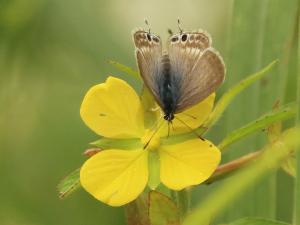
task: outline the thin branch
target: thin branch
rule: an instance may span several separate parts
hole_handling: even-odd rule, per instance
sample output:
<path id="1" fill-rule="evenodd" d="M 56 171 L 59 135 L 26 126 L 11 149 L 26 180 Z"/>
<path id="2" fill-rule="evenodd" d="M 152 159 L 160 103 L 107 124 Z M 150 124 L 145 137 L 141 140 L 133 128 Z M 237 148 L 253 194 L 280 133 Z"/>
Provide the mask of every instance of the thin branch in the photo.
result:
<path id="1" fill-rule="evenodd" d="M 210 184 L 212 183 L 220 180 L 231 175 L 240 168 L 246 165 L 250 162 L 254 161 L 256 159 L 261 155 L 262 151 L 258 151 L 251 153 L 234 160 L 231 161 L 225 164 L 219 166 L 214 173 L 205 183 L 206 184 Z"/>

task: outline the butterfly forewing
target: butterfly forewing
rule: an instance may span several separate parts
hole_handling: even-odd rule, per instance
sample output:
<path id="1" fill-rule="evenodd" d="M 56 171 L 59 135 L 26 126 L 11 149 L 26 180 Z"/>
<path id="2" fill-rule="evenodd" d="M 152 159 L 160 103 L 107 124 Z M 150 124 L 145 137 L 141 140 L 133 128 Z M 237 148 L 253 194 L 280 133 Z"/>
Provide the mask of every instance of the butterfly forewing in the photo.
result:
<path id="1" fill-rule="evenodd" d="M 179 84 L 179 93 L 175 113 L 183 111 L 199 102 L 207 97 L 218 88 L 221 83 L 223 82 L 225 74 L 225 69 L 223 61 L 221 57 L 211 46 L 211 40 L 208 34 L 204 32 L 183 32 L 172 36 L 169 40 L 169 55 L 171 71 L 171 76 L 175 77 L 173 80 Z"/>
<path id="2" fill-rule="evenodd" d="M 162 107 L 161 101 L 159 95 L 158 84 L 157 82 L 159 74 L 160 74 L 161 66 L 160 62 L 162 54 L 162 46 L 160 37 L 150 33 L 141 29 L 133 32 L 133 38 L 136 49 L 135 51 L 136 55 L 137 63 L 139 68 L 140 74 L 149 90 L 151 91 L 157 102 Z"/>

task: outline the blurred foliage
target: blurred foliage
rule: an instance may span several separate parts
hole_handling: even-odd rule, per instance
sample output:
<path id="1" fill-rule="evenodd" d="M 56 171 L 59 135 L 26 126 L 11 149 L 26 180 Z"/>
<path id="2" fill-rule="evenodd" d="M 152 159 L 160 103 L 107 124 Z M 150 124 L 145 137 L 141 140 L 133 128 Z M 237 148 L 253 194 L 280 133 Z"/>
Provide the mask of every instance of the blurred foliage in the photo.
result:
<path id="1" fill-rule="evenodd" d="M 297 6 L 297 0 L 224 0 L 151 1 L 57 0 L 0 0 L 0 171 L 1 181 L 0 224 L 9 225 L 23 224 L 27 225 L 104 224 L 115 225 L 124 223 L 124 217 L 122 208 L 110 208 L 96 201 L 83 191 L 76 192 L 72 197 L 65 200 L 58 199 L 56 193 L 57 184 L 65 174 L 80 166 L 85 159 L 81 154 L 90 141 L 96 140 L 97 136 L 85 127 L 79 116 L 79 109 L 83 96 L 89 87 L 104 80 L 110 74 L 124 78 L 137 88 L 141 86 L 134 77 L 129 77 L 107 62 L 114 60 L 136 69 L 130 32 L 133 28 L 143 26 L 145 16 L 150 22 L 153 32 L 160 34 L 163 38 L 167 37 L 167 27 L 176 30 L 176 21 L 179 16 L 185 29 L 203 28 L 211 33 L 216 47 L 224 57 L 228 70 L 225 84 L 219 91 L 219 95 L 229 87 L 243 79 L 245 74 L 251 74 L 277 57 L 281 62 L 274 72 L 246 91 L 234 101 L 221 120 L 209 134 L 211 139 L 218 142 L 231 131 L 238 128 L 270 110 L 276 99 L 280 98 L 282 104 L 295 100 L 296 82 L 295 34 Z M 219 218 L 223 223 L 245 216 L 267 216 L 271 218 L 291 222 L 292 180 L 287 174 L 279 172 L 243 194 L 242 198 L 230 206 Z M 254 136 L 246 141 L 233 145 L 224 158 L 224 162 L 260 148 L 266 140 L 262 134 Z M 224 184 L 220 182 L 215 185 L 200 188 L 194 192 L 192 202 L 198 202 L 213 189 Z"/>
<path id="2" fill-rule="evenodd" d="M 240 219 L 229 224 L 227 225 L 288 225 L 287 223 L 275 221 L 274 220 L 270 220 L 261 218 L 242 218 L 244 219 Z"/>
<path id="3" fill-rule="evenodd" d="M 209 195 L 201 202 L 197 206 L 186 218 L 183 224 L 186 225 L 195 225 L 210 224 L 210 221 L 214 221 L 219 213 L 227 210 L 228 203 L 231 203 L 236 199 L 240 197 L 240 195 L 248 191 L 250 187 L 256 186 L 259 180 L 261 180 L 281 166 L 281 163 L 287 159 L 294 150 L 296 153 L 300 146 L 300 128 L 292 128 L 285 131 L 276 142 L 266 145 L 262 154 L 254 161 L 250 165 L 245 167 L 224 181 L 222 186 L 220 186 Z"/>

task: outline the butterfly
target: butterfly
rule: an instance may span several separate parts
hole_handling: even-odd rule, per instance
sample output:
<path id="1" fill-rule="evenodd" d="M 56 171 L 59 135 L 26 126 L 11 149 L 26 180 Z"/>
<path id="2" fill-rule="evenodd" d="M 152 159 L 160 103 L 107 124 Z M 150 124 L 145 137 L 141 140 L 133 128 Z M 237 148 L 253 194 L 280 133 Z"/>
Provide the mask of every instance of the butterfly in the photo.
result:
<path id="1" fill-rule="evenodd" d="M 218 88 L 224 80 L 225 76 L 225 66 L 222 58 L 218 52 L 211 46 L 212 42 L 210 36 L 207 32 L 201 31 L 185 32 L 179 28 L 180 32 L 169 37 L 167 44 L 167 51 L 162 51 L 162 43 L 159 36 L 143 29 L 139 29 L 133 32 L 133 39 L 135 47 L 135 54 L 140 74 L 145 84 L 152 94 L 164 113 L 164 119 L 171 123 L 175 114 L 182 112 L 200 102 L 206 98 Z"/>

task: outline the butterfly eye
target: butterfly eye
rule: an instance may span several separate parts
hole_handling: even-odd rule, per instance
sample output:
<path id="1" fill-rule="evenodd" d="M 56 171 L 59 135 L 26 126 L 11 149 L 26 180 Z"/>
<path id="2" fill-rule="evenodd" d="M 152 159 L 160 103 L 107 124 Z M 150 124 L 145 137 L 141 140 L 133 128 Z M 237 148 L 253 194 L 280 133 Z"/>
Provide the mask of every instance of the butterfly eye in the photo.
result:
<path id="1" fill-rule="evenodd" d="M 151 35 L 148 33 L 147 32 L 147 37 L 148 41 L 149 41 L 153 40 L 151 39 Z"/>
<path id="2" fill-rule="evenodd" d="M 181 38 L 181 39 L 184 43 L 187 39 L 187 34 L 183 34 Z"/>

